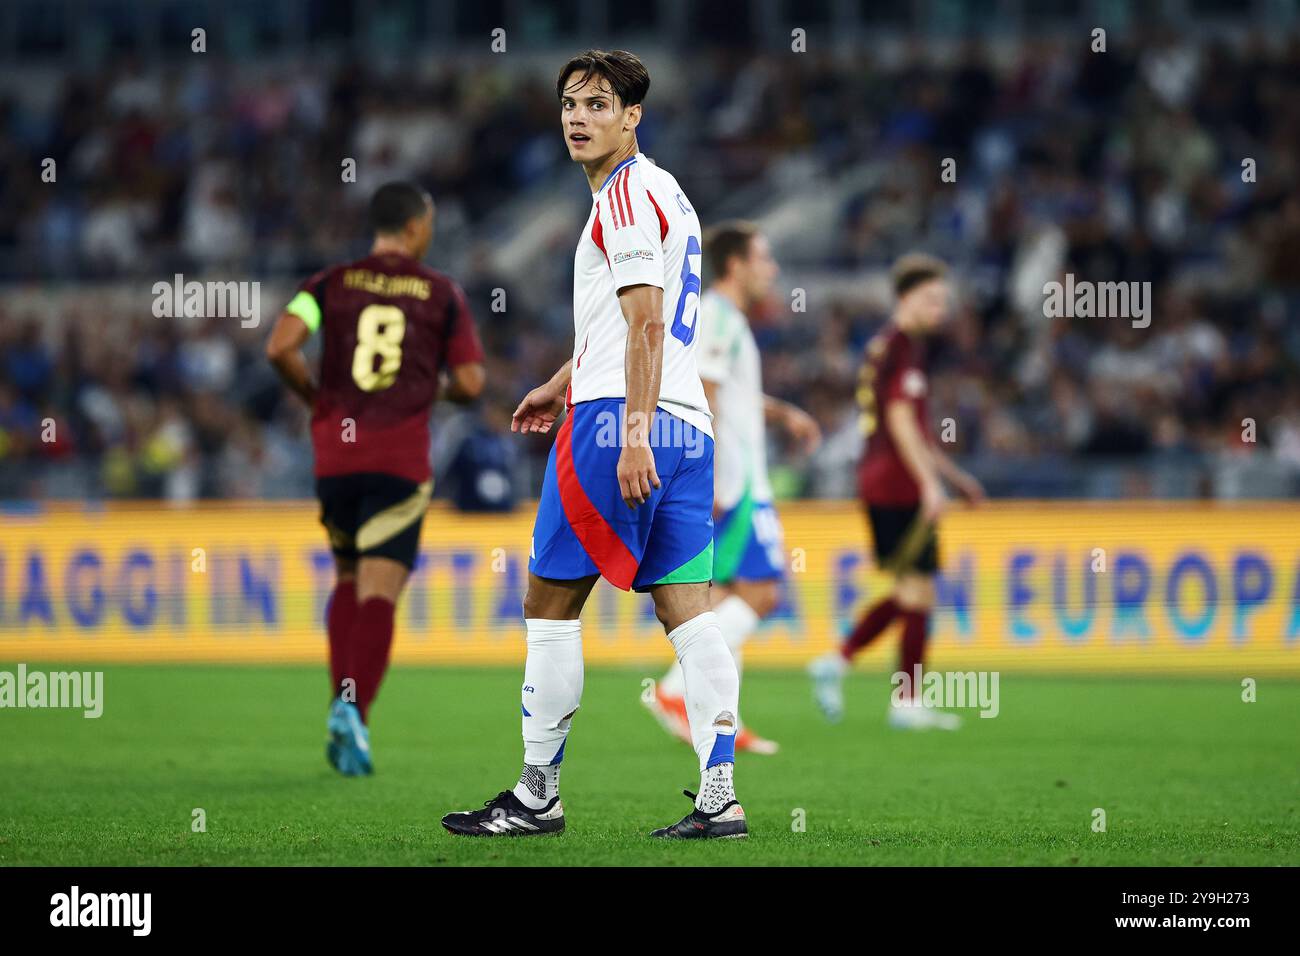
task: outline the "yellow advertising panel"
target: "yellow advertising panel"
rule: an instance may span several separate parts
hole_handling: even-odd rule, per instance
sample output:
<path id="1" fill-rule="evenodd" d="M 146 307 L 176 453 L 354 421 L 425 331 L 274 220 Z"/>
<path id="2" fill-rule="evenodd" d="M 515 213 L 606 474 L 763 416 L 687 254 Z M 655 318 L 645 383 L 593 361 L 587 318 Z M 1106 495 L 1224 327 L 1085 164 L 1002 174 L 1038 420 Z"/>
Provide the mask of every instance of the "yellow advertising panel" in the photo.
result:
<path id="1" fill-rule="evenodd" d="M 1300 507 L 1287 503 L 1212 505 L 1001 503 L 975 511 L 954 510 L 942 523 L 939 598 L 929 661 L 933 666 L 1107 672 L 1214 672 L 1233 675 L 1300 674 Z M 173 509 L 162 505 L 54 506 L 0 511 L 0 661 L 324 661 L 323 622 L 333 563 L 312 503 L 243 503 Z M 394 659 L 399 663 L 498 664 L 522 661 L 522 600 L 533 511 L 525 505 L 512 515 L 463 515 L 436 504 L 426 517 L 418 565 L 399 609 Z M 863 607 L 889 584 L 868 562 L 866 522 L 855 502 L 807 502 L 780 506 L 790 570 L 784 603 L 745 648 L 746 666 L 797 666 L 837 642 Z M 659 663 L 670 653 L 648 598 L 600 584 L 584 613 L 584 649 L 589 664 Z M 897 643 L 887 636 L 863 656 L 866 667 L 893 666 Z"/>

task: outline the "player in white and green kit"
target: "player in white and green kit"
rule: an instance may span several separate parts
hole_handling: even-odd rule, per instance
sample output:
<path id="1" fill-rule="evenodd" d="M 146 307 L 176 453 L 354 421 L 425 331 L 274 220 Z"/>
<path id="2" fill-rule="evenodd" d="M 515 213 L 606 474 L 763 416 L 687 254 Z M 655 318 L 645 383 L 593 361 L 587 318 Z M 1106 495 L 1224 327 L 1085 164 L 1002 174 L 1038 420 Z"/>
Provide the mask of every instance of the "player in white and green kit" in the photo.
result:
<path id="1" fill-rule="evenodd" d="M 704 235 L 704 261 L 713 281 L 701 299 L 696 360 L 713 418 L 715 440 L 714 559 L 712 602 L 723 635 L 740 671 L 743 644 L 764 617 L 776 609 L 785 572 L 781 527 L 772 503 L 773 496 L 767 470 L 766 425 L 777 424 L 810 451 L 821 438 L 816 422 L 799 408 L 763 394 L 760 353 L 745 313 L 770 295 L 778 270 L 767 240 L 752 223 L 732 222 L 719 225 Z M 681 669 L 676 662 L 658 685 L 650 709 L 670 733 L 690 742 Z M 736 738 L 736 750 L 773 754 L 778 746 L 747 729 L 741 720 Z"/>

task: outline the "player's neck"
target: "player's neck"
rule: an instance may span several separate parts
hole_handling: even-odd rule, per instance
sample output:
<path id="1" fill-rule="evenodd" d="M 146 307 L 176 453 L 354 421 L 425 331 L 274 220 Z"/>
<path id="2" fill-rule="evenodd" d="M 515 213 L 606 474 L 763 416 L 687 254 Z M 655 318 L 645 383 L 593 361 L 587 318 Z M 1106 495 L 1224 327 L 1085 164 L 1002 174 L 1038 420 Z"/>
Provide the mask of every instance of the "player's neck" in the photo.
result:
<path id="1" fill-rule="evenodd" d="M 637 142 L 634 137 L 629 144 L 617 150 L 604 160 L 589 166 L 584 164 L 584 168 L 592 193 L 596 193 L 604 184 L 609 176 L 618 165 L 639 152 Z"/>
<path id="2" fill-rule="evenodd" d="M 409 258 L 414 258 L 403 242 L 399 239 L 381 236 L 375 238 L 370 251 L 370 255 L 397 255 Z"/>
<path id="3" fill-rule="evenodd" d="M 729 300 L 742 314 L 747 312 L 747 304 L 738 284 L 726 279 L 719 279 L 709 288 Z"/>

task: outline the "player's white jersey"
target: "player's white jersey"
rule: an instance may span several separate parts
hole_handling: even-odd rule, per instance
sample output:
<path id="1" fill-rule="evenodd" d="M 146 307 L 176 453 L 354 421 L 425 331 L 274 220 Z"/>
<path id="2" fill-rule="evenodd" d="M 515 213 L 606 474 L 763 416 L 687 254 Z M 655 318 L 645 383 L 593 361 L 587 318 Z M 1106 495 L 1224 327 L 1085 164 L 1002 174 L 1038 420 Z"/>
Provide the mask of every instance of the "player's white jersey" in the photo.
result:
<path id="1" fill-rule="evenodd" d="M 571 400 L 574 404 L 600 398 L 626 398 L 625 356 L 628 327 L 618 301 L 618 289 L 645 283 L 663 289 L 664 346 L 659 406 L 712 436 L 710 416 L 696 364 L 701 258 L 700 222 L 674 177 L 638 153 L 617 166 L 593 196 L 593 208 L 576 250 L 574 274 L 575 341 L 571 377 Z"/>
<path id="2" fill-rule="evenodd" d="M 724 509 L 732 508 L 748 493 L 755 503 L 771 503 L 772 493 L 767 471 L 766 440 L 760 354 L 746 316 L 730 299 L 710 289 L 702 296 L 698 329 L 699 351 L 698 362 L 701 379 L 718 385 L 715 395 L 715 500 Z"/>

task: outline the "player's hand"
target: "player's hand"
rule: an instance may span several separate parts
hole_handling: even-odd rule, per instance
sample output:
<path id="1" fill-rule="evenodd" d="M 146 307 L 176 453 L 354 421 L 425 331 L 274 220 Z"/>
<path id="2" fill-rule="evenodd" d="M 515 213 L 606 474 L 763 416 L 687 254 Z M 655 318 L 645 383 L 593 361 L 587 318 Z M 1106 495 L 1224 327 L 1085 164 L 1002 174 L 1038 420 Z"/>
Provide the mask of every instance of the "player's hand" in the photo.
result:
<path id="1" fill-rule="evenodd" d="M 547 433 L 564 409 L 564 396 L 562 392 L 557 395 L 549 383 L 529 391 L 513 413 L 510 431 L 524 434 L 531 433 Z"/>
<path id="2" fill-rule="evenodd" d="M 921 512 L 923 520 L 928 524 L 935 524 L 949 505 L 948 497 L 941 484 L 937 483 L 923 485 L 921 489 Z"/>
<path id="3" fill-rule="evenodd" d="M 653 451 L 648 445 L 636 444 L 625 444 L 620 453 L 617 469 L 618 480 L 623 499 L 630 509 L 634 509 L 648 500 L 654 490 L 662 486 L 655 466 Z"/>
<path id="4" fill-rule="evenodd" d="M 954 477 L 953 483 L 959 495 L 972 506 L 977 507 L 985 501 L 986 493 L 981 483 L 972 475 L 966 472 L 961 472 Z"/>
<path id="5" fill-rule="evenodd" d="M 815 419 L 805 411 L 790 404 L 785 411 L 784 422 L 785 429 L 790 436 L 801 448 L 804 454 L 810 454 L 817 448 L 821 441 L 821 430 Z"/>

